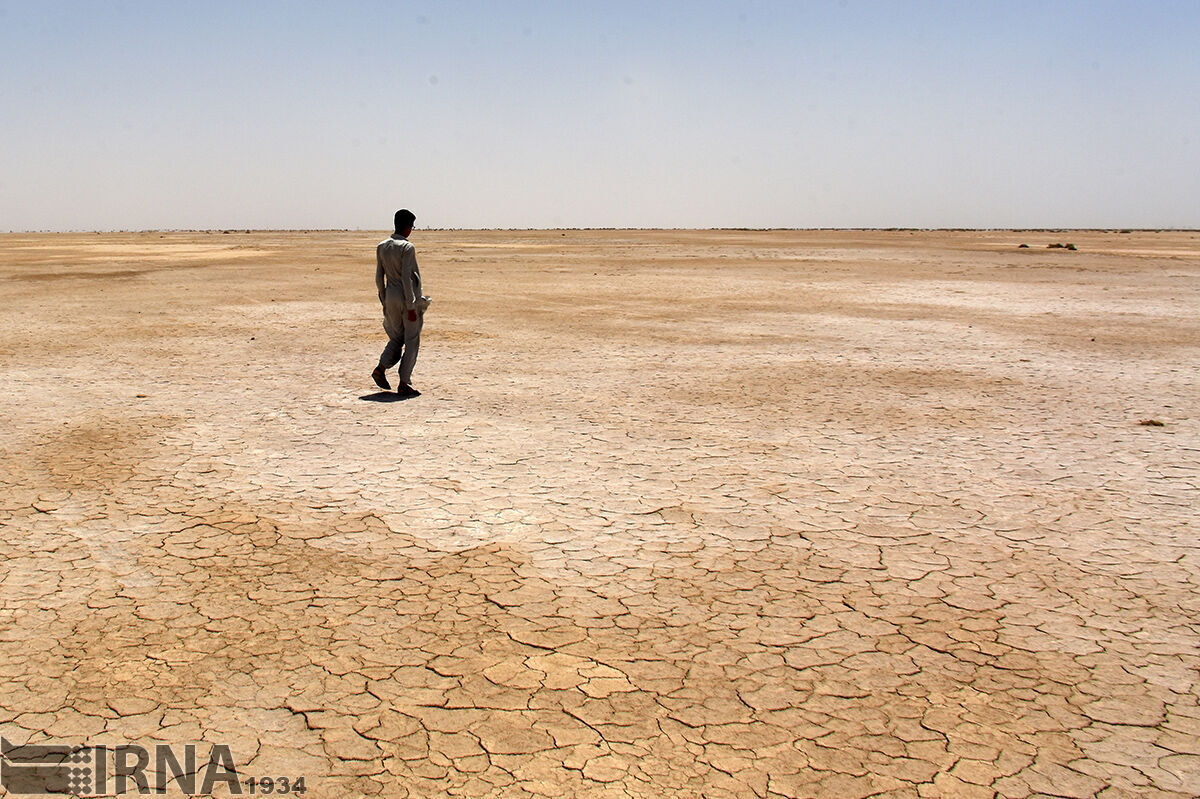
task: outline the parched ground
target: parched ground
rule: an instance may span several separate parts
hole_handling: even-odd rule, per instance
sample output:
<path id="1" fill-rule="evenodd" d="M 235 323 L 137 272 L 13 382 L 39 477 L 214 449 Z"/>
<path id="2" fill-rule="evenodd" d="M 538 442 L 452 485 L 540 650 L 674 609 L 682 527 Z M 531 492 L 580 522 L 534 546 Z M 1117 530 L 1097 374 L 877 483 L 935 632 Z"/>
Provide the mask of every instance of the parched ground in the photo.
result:
<path id="1" fill-rule="evenodd" d="M 9 742 L 229 744 L 243 776 L 305 776 L 309 797 L 1090 797 L 1200 796 L 1200 421 L 1200 233 L 436 232 L 414 233 L 431 308 L 414 381 L 422 397 L 385 403 L 367 376 L 384 342 L 373 282 L 375 232 L 0 235 L 0 731 Z"/>

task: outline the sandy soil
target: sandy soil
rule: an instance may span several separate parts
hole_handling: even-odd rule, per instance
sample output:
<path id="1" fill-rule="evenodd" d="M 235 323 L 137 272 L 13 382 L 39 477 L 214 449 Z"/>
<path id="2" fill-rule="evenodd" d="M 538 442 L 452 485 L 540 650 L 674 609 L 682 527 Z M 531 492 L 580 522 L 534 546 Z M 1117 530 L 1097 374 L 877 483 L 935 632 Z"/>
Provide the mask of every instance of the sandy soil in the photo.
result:
<path id="1" fill-rule="evenodd" d="M 866 797 L 1200 796 L 1200 574 L 1196 538 L 1200 490 L 1197 364 L 1200 354 L 1200 234 L 1060 232 L 418 232 L 414 235 L 432 304 L 414 381 L 422 397 L 386 403 L 367 376 L 384 342 L 373 283 L 375 232 L 0 235 L 0 527 L 0 731 L 10 741 L 227 743 L 243 776 L 305 776 L 310 796 Z"/>

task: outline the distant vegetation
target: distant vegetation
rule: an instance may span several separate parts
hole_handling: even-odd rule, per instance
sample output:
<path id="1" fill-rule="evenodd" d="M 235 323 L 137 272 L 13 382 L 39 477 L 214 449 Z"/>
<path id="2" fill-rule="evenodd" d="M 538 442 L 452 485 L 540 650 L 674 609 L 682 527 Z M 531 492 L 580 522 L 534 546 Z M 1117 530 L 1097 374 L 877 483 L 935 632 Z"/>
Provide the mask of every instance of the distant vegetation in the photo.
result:
<path id="1" fill-rule="evenodd" d="M 1076 245 L 1072 243 L 1052 243 L 1047 245 L 1047 249 L 1063 249 L 1072 251 L 1076 251 L 1077 249 Z M 1030 245 L 1023 243 L 1017 246 L 1022 249 L 1028 249 Z"/>

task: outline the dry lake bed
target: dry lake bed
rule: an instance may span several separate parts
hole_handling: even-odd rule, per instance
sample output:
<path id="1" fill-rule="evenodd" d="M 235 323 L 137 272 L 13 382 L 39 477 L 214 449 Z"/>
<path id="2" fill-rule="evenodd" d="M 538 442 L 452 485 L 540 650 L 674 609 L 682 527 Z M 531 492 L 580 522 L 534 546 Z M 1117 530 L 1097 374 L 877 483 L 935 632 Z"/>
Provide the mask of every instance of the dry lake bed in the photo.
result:
<path id="1" fill-rule="evenodd" d="M 1200 377 L 1200 232 L 421 231 L 413 235 L 431 305 L 414 380 L 421 397 L 392 402 L 368 378 L 384 341 L 374 283 L 374 246 L 384 232 L 171 232 L 0 236 L 0 726 L 8 744 L 134 745 L 198 751 L 200 780 L 218 748 L 237 764 L 215 793 L 303 782 L 308 797 L 1116 797 L 1200 796 Z M 193 789 L 189 769 L 153 757 L 144 772 L 176 794 Z"/>

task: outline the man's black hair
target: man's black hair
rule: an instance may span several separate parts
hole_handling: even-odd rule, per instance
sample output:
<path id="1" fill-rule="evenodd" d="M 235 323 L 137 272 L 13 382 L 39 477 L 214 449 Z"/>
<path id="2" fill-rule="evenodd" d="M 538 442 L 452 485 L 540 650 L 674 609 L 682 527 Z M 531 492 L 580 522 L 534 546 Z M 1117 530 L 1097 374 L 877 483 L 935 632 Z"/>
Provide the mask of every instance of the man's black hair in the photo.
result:
<path id="1" fill-rule="evenodd" d="M 412 212 L 406 209 L 400 209 L 395 213 L 394 222 L 396 232 L 400 232 L 413 226 L 416 218 Z"/>

